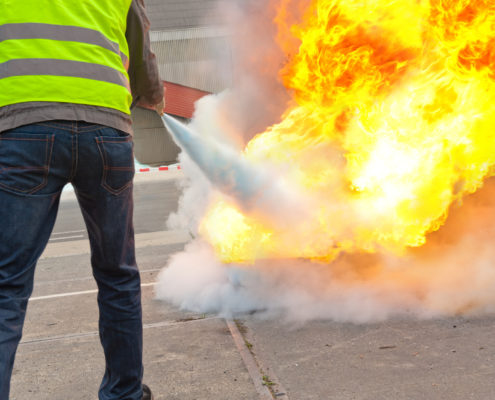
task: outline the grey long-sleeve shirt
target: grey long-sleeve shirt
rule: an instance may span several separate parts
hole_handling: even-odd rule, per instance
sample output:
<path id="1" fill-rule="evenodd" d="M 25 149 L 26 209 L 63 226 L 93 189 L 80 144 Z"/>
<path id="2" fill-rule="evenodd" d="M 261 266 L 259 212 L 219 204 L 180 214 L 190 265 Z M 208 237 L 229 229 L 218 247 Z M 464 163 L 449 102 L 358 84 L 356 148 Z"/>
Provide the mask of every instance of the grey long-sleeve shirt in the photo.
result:
<path id="1" fill-rule="evenodd" d="M 149 105 L 159 104 L 163 97 L 163 85 L 160 79 L 155 56 L 151 50 L 149 34 L 150 23 L 147 17 L 143 0 L 132 0 L 127 19 L 126 39 L 129 45 L 129 74 L 131 91 L 133 96 L 134 103 L 141 103 Z M 26 102 L 0 107 L 0 132 L 16 128 L 23 125 L 52 120 L 83 121 L 108 126 L 132 134 L 131 118 L 126 114 L 114 109 L 79 104 L 48 102 Z"/>

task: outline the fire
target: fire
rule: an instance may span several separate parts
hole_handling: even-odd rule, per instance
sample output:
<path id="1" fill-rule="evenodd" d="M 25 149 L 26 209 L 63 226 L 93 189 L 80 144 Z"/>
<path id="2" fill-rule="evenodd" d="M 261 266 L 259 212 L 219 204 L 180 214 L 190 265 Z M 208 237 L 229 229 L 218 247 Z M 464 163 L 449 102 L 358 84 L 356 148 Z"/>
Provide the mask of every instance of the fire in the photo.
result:
<path id="1" fill-rule="evenodd" d="M 342 252 L 373 252 L 384 250 L 400 254 L 408 248 L 425 245 L 429 232 L 436 231 L 444 224 L 451 206 L 480 188 L 487 177 L 494 175 L 495 155 L 495 4 L 492 0 L 299 0 L 299 7 L 307 5 L 302 21 L 290 27 L 291 36 L 284 35 L 286 11 L 295 4 L 281 0 L 276 21 L 280 28 L 281 47 L 287 50 L 289 61 L 279 73 L 283 83 L 293 95 L 293 104 L 284 114 L 281 121 L 249 141 L 242 155 L 251 163 L 268 164 L 282 172 L 279 177 L 305 195 L 307 213 L 299 222 L 290 226 L 276 223 L 256 212 L 243 211 L 226 197 L 213 203 L 199 228 L 224 262 L 251 262 L 258 258 L 300 257 L 330 261 Z M 298 52 L 290 55 L 295 37 L 299 42 Z"/>

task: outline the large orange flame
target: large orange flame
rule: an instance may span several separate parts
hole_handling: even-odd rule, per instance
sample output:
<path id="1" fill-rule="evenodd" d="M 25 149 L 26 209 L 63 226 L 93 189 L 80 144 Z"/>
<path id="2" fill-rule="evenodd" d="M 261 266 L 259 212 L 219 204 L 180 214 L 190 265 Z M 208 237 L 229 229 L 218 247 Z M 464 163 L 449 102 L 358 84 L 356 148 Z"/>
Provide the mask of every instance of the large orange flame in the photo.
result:
<path id="1" fill-rule="evenodd" d="M 289 52 L 296 38 L 299 44 L 298 52 L 290 57 L 280 74 L 285 86 L 293 93 L 294 106 L 286 111 L 281 122 L 269 128 L 249 142 L 243 156 L 252 163 L 269 163 L 284 171 L 282 178 L 308 196 L 307 215 L 291 227 L 274 224 L 258 215 L 245 215 L 227 198 L 218 199 L 211 207 L 201 226 L 201 232 L 214 247 L 224 262 L 251 261 L 261 257 L 301 257 L 331 260 L 341 252 L 374 252 L 381 249 L 398 253 L 409 247 L 424 245 L 428 233 L 437 230 L 444 223 L 450 206 L 481 187 L 485 178 L 493 175 L 495 162 L 495 1 L 489 0 L 300 0 L 298 6 L 308 4 L 302 22 L 291 27 L 292 36 L 280 44 Z M 294 1 L 281 0 L 276 21 L 282 28 Z"/>

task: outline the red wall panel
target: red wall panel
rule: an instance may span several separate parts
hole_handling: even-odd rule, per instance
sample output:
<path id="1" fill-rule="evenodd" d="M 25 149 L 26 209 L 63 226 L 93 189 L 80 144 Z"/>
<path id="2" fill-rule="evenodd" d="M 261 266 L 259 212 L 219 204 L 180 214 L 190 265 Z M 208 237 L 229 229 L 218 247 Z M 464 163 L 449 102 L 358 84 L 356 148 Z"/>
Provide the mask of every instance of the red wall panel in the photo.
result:
<path id="1" fill-rule="evenodd" d="M 166 103 L 164 111 L 169 114 L 175 115 L 186 118 L 191 118 L 194 111 L 194 103 L 205 95 L 209 95 L 210 93 L 196 89 L 164 81 Z"/>

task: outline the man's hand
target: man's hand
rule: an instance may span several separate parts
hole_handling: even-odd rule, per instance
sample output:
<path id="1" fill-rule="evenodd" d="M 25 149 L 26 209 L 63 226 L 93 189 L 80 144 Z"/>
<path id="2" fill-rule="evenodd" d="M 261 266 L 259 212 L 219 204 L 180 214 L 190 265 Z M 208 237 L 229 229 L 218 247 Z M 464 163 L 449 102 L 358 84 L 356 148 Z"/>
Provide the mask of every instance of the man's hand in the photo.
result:
<path id="1" fill-rule="evenodd" d="M 155 105 L 154 108 L 158 115 L 162 116 L 164 114 L 165 102 L 165 96 L 164 96 L 159 104 Z"/>

